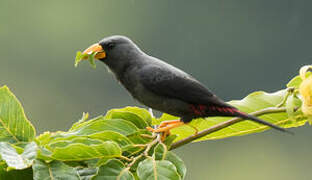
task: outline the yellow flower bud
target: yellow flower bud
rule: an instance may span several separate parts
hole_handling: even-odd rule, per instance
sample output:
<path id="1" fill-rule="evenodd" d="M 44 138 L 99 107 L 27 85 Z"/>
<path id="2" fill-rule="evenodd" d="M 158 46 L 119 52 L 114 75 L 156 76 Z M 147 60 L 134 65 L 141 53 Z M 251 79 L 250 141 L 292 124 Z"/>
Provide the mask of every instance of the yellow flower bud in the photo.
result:
<path id="1" fill-rule="evenodd" d="M 302 80 L 301 85 L 300 83 L 299 91 L 302 97 L 302 102 L 303 100 L 302 107 L 302 111 L 305 115 L 312 116 L 312 76 L 306 77 L 306 74 L 309 69 L 312 69 L 312 65 L 306 65 L 308 66 L 303 66 L 300 70 L 300 76 Z"/>

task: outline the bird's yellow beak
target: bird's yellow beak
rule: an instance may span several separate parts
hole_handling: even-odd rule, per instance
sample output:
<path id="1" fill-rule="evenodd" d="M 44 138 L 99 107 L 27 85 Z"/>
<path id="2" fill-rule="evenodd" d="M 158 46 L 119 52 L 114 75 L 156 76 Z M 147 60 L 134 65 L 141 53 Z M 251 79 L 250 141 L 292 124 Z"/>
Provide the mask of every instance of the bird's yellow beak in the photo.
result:
<path id="1" fill-rule="evenodd" d="M 93 57 L 96 59 L 102 59 L 106 57 L 106 53 L 105 52 L 100 44 L 96 43 L 97 44 L 94 44 L 89 47 L 85 50 L 84 50 L 82 54 L 86 54 L 89 55 L 95 52 L 98 53 Z M 87 60 L 88 58 L 88 56 L 86 56 L 81 59 Z"/>

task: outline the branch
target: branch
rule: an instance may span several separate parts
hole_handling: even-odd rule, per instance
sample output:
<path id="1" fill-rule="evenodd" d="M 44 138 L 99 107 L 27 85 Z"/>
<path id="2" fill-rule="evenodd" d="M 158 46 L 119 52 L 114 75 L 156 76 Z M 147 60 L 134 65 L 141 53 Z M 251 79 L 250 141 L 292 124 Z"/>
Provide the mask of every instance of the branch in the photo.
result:
<path id="1" fill-rule="evenodd" d="M 152 147 L 153 146 L 158 142 L 160 142 L 160 136 L 158 135 L 153 141 L 147 144 L 146 145 L 146 149 L 139 155 L 133 158 L 131 163 L 128 166 L 128 168 L 131 168 L 140 158 L 144 156 L 147 157 L 148 157 L 148 153 Z"/>
<path id="2" fill-rule="evenodd" d="M 189 143 L 197 139 L 205 136 L 212 133 L 227 127 L 237 123 L 246 119 L 244 119 L 237 117 L 235 118 L 234 118 L 216 125 L 204 130 L 197 133 L 186 138 L 176 142 L 172 144 L 170 150 L 172 150 Z M 249 114 L 252 114 L 250 115 L 258 116 L 266 114 L 275 113 L 286 112 L 286 108 L 284 107 L 271 107 L 269 108 L 263 109 Z"/>

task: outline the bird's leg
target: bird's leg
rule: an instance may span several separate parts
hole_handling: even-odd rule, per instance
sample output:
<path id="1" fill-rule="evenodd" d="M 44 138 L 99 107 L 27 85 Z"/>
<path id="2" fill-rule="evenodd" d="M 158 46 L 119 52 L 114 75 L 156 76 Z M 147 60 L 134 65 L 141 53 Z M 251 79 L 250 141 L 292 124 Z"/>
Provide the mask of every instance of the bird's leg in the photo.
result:
<path id="1" fill-rule="evenodd" d="M 154 129 L 150 127 L 147 127 L 147 131 L 148 130 L 152 132 L 157 132 L 154 130 L 157 130 L 161 128 L 165 127 L 170 124 L 174 124 L 175 123 L 180 122 L 180 120 L 169 120 L 165 121 L 162 121 L 158 127 L 157 129 Z"/>
<path id="2" fill-rule="evenodd" d="M 159 126 L 157 129 L 154 129 L 150 127 L 147 127 L 147 131 L 148 130 L 155 133 L 162 133 L 162 138 L 161 136 L 162 142 L 166 137 L 166 136 L 170 134 L 170 130 L 174 128 L 178 127 L 185 124 L 183 123 L 185 122 L 183 122 L 179 120 L 172 120 L 170 121 L 163 121 Z"/>
<path id="3" fill-rule="evenodd" d="M 173 120 L 173 122 L 167 122 L 161 123 L 157 129 L 154 129 L 150 127 L 147 127 L 147 131 L 148 130 L 152 132 L 158 133 L 168 131 L 173 128 L 178 127 L 185 124 L 184 123 L 184 122 L 179 121 L 181 120 Z"/>
<path id="4" fill-rule="evenodd" d="M 162 133 L 161 136 L 161 141 L 163 142 L 166 138 L 166 137 L 170 135 L 170 131 L 168 130 L 169 131 L 160 132 Z M 150 127 L 146 127 L 147 130 L 151 132 L 156 133 L 155 130 L 157 130 Z"/>
<path id="5" fill-rule="evenodd" d="M 180 122 L 180 120 L 170 120 L 166 121 L 162 121 L 158 127 L 159 128 L 161 128 L 167 126 L 167 125 L 175 123 Z"/>

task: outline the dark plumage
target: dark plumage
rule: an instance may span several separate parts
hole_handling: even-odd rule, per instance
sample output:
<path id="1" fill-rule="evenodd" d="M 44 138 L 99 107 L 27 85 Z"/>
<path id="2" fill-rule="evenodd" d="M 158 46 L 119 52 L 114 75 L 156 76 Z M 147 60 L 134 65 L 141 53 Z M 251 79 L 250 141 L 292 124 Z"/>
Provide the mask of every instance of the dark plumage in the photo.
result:
<path id="1" fill-rule="evenodd" d="M 106 64 L 125 88 L 128 90 L 133 97 L 143 104 L 156 110 L 180 117 L 184 123 L 190 122 L 192 119 L 200 117 L 221 116 L 227 116 L 240 117 L 264 124 L 281 131 L 286 131 L 285 129 L 239 111 L 234 107 L 226 103 L 220 99 L 193 77 L 179 69 L 169 64 L 154 57 L 148 55 L 143 52 L 129 39 L 123 36 L 112 36 L 103 39 L 98 43 L 105 53 L 105 58 L 100 58 L 99 60 Z"/>

